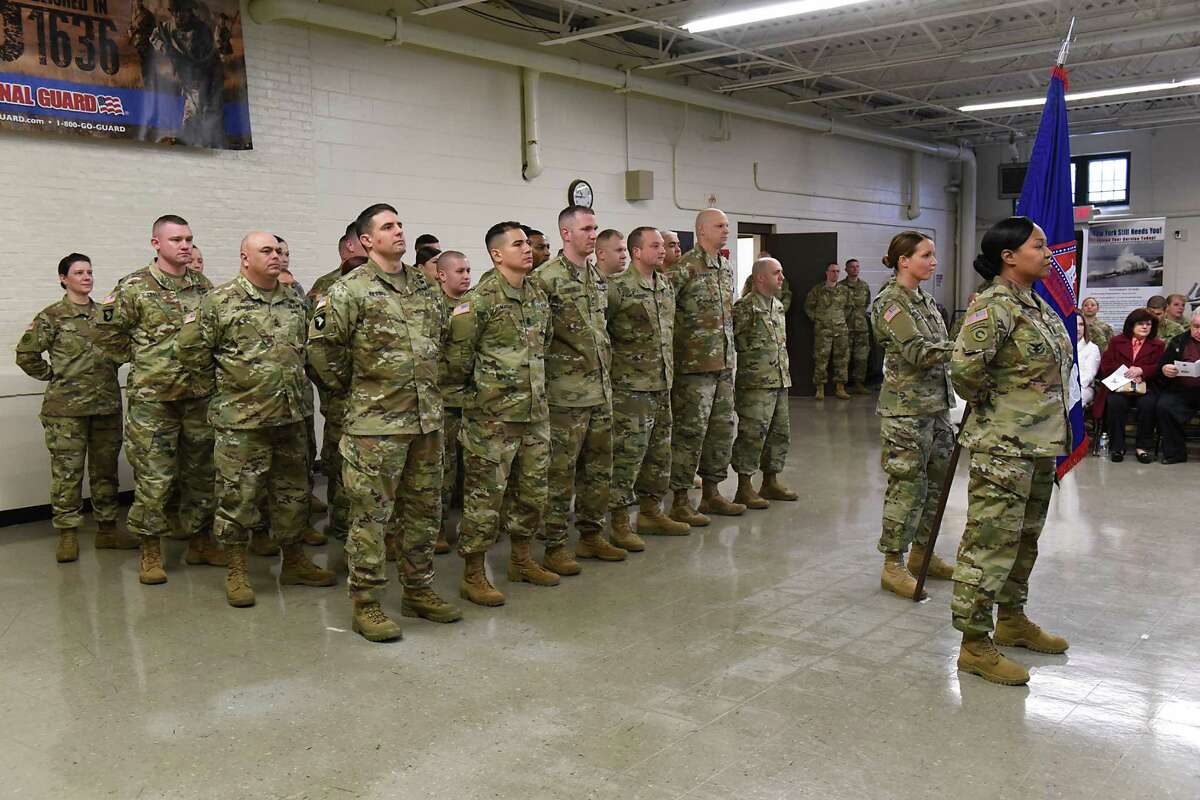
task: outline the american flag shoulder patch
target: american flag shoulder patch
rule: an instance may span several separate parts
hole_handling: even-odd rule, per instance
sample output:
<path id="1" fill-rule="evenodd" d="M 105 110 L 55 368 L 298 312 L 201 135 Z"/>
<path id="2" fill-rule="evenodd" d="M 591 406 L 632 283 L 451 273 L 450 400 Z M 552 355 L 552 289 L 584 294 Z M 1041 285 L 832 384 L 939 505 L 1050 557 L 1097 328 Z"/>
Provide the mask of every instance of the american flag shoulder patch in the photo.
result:
<path id="1" fill-rule="evenodd" d="M 989 316 L 987 308 L 983 308 L 968 316 L 964 321 L 964 325 L 969 325 L 986 320 Z"/>
<path id="2" fill-rule="evenodd" d="M 101 303 L 106 305 L 115 302 L 115 295 L 111 294 L 105 297 L 104 297 Z"/>
<path id="3" fill-rule="evenodd" d="M 328 296 L 323 294 L 317 302 L 315 307 L 318 309 L 322 308 L 326 306 L 328 302 Z"/>
<path id="4" fill-rule="evenodd" d="M 884 320 L 890 322 L 901 310 L 898 305 L 893 304 L 884 312 Z"/>
<path id="5" fill-rule="evenodd" d="M 458 316 L 458 315 L 470 312 L 471 306 L 469 302 L 465 302 L 458 305 L 454 308 L 452 312 L 452 316 Z"/>
<path id="6" fill-rule="evenodd" d="M 197 316 L 196 312 L 192 311 L 185 315 L 183 320 L 184 324 L 188 324 L 196 320 Z"/>

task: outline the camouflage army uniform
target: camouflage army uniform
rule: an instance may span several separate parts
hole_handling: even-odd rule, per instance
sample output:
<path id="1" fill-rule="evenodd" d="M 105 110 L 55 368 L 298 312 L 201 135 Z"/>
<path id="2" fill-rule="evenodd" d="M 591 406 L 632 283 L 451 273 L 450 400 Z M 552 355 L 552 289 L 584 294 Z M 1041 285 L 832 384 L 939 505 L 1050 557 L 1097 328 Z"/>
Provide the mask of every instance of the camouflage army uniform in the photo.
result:
<path id="1" fill-rule="evenodd" d="M 387 273 L 371 260 L 336 283 L 314 309 L 308 335 L 308 364 L 329 391 L 348 396 L 340 451 L 343 461 L 343 488 L 350 505 L 350 532 L 345 548 L 350 574 L 349 583 L 351 598 L 360 602 L 379 601 L 386 582 L 385 536 L 398 521 L 402 555 L 401 578 L 406 590 L 428 588 L 433 580 L 433 548 L 440 522 L 442 398 L 438 389 L 438 355 L 442 332 L 442 313 L 416 285 L 413 268 L 405 266 L 398 273 Z M 395 520 L 399 498 L 403 518 Z"/>
<path id="2" fill-rule="evenodd" d="M 47 383 L 40 415 L 51 460 L 51 500 L 54 528 L 65 529 L 79 528 L 82 522 L 82 486 L 86 459 L 94 514 L 98 523 L 115 523 L 118 513 L 118 457 L 122 440 L 121 402 L 116 363 L 96 350 L 96 304 L 78 305 L 66 297 L 42 310 L 27 328 L 16 347 L 16 362 L 27 375 Z M 48 352 L 49 363 L 41 356 Z"/>
<path id="3" fill-rule="evenodd" d="M 729 262 L 721 255 L 709 255 L 696 246 L 679 258 L 667 274 L 676 295 L 676 314 L 674 328 L 674 356 L 676 373 L 672 389 L 671 401 L 674 418 L 672 441 L 671 491 L 692 489 L 695 474 L 716 485 L 727 477 L 734 437 L 733 369 L 735 360 L 733 321 L 734 278 Z"/>
<path id="4" fill-rule="evenodd" d="M 339 448 L 346 402 L 346 395 L 333 392 L 323 385 L 318 376 L 313 376 L 320 402 L 320 407 L 324 420 L 320 457 L 323 472 L 327 480 L 327 498 L 329 510 L 329 533 L 344 539 L 349 530 L 349 502 L 342 489 L 342 464 Z M 319 277 L 314 283 L 307 296 L 310 323 L 317 304 L 328 295 L 329 289 L 343 276 L 340 267 Z"/>
<path id="5" fill-rule="evenodd" d="M 790 285 L 786 277 L 785 277 L 781 288 L 777 296 L 783 307 L 785 315 L 790 308 L 792 296 Z M 747 276 L 743 285 L 739 299 L 750 295 L 753 291 L 753 274 Z"/>
<path id="6" fill-rule="evenodd" d="M 261 523 L 260 501 L 266 495 L 272 535 L 285 545 L 298 541 L 307 522 L 309 494 L 304 389 L 308 382 L 304 374 L 306 318 L 303 300 L 292 288 L 281 284 L 269 292 L 253 285 L 243 274 L 206 295 L 198 312 L 188 314 L 178 338 L 178 358 L 198 380 L 216 384 L 208 409 L 209 420 L 216 432 L 214 458 L 216 473 L 217 506 L 214 533 L 222 545 L 243 544 Z"/>
<path id="7" fill-rule="evenodd" d="M 1071 433 L 1068 411 L 1070 374 L 1073 360 L 1070 340 L 1056 312 L 1032 290 L 997 280 L 972 302 L 950 363 L 954 388 L 973 408 L 959 441 L 971 451 L 967 522 L 953 576 L 955 587 L 952 609 L 954 627 L 971 634 L 987 634 L 993 629 L 992 602 L 1009 609 L 1020 609 L 1026 601 L 1029 577 L 1037 557 L 1038 539 L 1045 522 L 1055 471 L 1055 458 L 1069 453 Z"/>
<path id="8" fill-rule="evenodd" d="M 167 275 L 154 262 L 124 278 L 100 306 L 97 343 L 109 356 L 130 352 L 131 364 L 127 380 L 126 452 L 135 477 L 135 497 L 127 522 L 132 533 L 154 538 L 171 533 L 165 510 L 177 490 L 182 531 L 192 537 L 211 534 L 214 506 L 213 430 L 208 421 L 209 397 L 214 389 L 212 379 L 195 379 L 177 359 L 177 338 L 186 314 L 196 311 L 213 284 L 202 274 L 189 269 L 181 277 Z"/>
<path id="9" fill-rule="evenodd" d="M 871 304 L 871 293 L 870 286 L 860 278 L 847 276 L 838 284 L 846 289 L 849 300 L 849 310 L 847 315 L 849 366 L 849 378 L 857 386 L 865 383 L 870 352 L 871 332 L 868 316 Z"/>
<path id="10" fill-rule="evenodd" d="M 953 431 L 948 412 L 954 401 L 947 367 L 954 347 L 932 297 L 920 288 L 911 290 L 892 279 L 883 285 L 872 307 L 872 326 L 884 351 L 884 378 L 877 409 L 881 419 L 881 466 L 889 478 L 883 505 L 882 532 L 877 549 L 885 553 L 902 553 L 914 542 L 922 548 L 927 545 L 953 447 Z"/>
<path id="11" fill-rule="evenodd" d="M 1090 318 L 1084 317 L 1085 321 L 1085 328 L 1089 341 L 1095 343 L 1102 354 L 1107 348 L 1109 342 L 1114 334 L 1113 328 L 1098 318 Z"/>
<path id="12" fill-rule="evenodd" d="M 634 266 L 608 281 L 607 328 L 612 348 L 613 419 L 613 471 L 610 507 L 614 514 L 638 500 L 659 499 L 667 492 L 669 484 L 672 426 L 670 391 L 673 379 L 673 326 L 675 307 L 673 290 L 665 277 L 656 272 L 647 280 Z"/>
<path id="13" fill-rule="evenodd" d="M 448 351 L 444 340 L 439 365 L 439 387 L 442 393 L 444 414 L 443 423 L 443 447 L 442 522 L 448 519 L 452 500 L 458 479 L 458 465 L 460 457 L 459 438 L 462 426 L 465 391 L 461 379 L 451 379 L 447 357 Z M 453 309 L 465 301 L 465 296 L 456 299 L 443 294 L 441 300 L 445 333 L 449 333 L 449 319 Z"/>
<path id="14" fill-rule="evenodd" d="M 1168 342 L 1176 336 L 1188 330 L 1188 326 L 1185 325 L 1164 315 L 1164 317 L 1159 321 L 1157 335 L 1159 339 Z"/>
<path id="15" fill-rule="evenodd" d="M 511 538 L 529 540 L 540 532 L 546 512 L 550 439 L 544 356 L 553 338 L 548 299 L 536 281 L 526 278 L 520 288 L 515 288 L 495 269 L 488 272 L 451 312 L 447 349 L 447 381 L 464 383 L 463 423 L 460 439 L 464 455 L 464 505 L 458 545 L 460 556 L 486 552 L 504 530 Z"/>
<path id="16" fill-rule="evenodd" d="M 782 303 L 776 298 L 752 292 L 738 300 L 733 309 L 737 366 L 735 389 L 735 406 L 738 419 L 738 430 L 732 453 L 732 466 L 739 475 L 750 475 L 760 468 L 766 474 L 777 474 L 783 470 L 790 442 L 790 421 L 787 390 L 791 387 L 790 369 L 786 345 L 786 322 Z"/>
<path id="17" fill-rule="evenodd" d="M 828 367 L 832 355 L 832 382 L 844 384 L 848 378 L 849 348 L 849 332 L 848 321 L 851 305 L 851 299 L 848 290 L 840 283 L 831 288 L 824 281 L 811 288 L 805 300 L 805 313 L 814 321 L 814 366 L 813 381 L 816 387 L 823 387 L 830 378 Z"/>
<path id="18" fill-rule="evenodd" d="M 547 549 L 566 545 L 572 495 L 575 499 L 575 522 L 581 535 L 602 532 L 608 507 L 612 477 L 612 436 L 611 349 L 605 323 L 607 295 L 604 279 L 593 266 L 576 266 L 563 254 L 538 267 L 531 276 L 549 299 L 553 339 L 545 355 L 546 388 L 550 419 L 549 501 L 543 535 Z"/>

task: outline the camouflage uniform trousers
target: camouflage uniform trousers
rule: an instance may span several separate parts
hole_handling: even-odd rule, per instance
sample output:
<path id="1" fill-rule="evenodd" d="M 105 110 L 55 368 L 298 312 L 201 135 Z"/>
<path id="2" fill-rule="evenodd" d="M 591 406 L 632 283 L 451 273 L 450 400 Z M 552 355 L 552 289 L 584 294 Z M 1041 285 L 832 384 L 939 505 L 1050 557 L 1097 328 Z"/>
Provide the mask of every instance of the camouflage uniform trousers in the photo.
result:
<path id="1" fill-rule="evenodd" d="M 848 334 L 843 330 L 832 329 L 817 324 L 814 329 L 814 366 L 813 381 L 816 386 L 822 387 L 830 380 L 835 383 L 847 383 L 850 352 Z M 832 356 L 832 370 L 827 369 Z"/>
<path id="2" fill-rule="evenodd" d="M 993 630 L 992 606 L 994 602 L 1005 608 L 1019 609 L 1025 604 L 1028 592 L 1028 581 L 1038 554 L 1038 540 L 1044 526 L 1052 490 L 1055 467 L 1054 458 L 1015 458 L 996 456 L 981 452 L 972 452 L 968 490 L 968 517 L 953 576 L 955 584 L 951 610 L 954 627 L 963 632 L 986 634 Z"/>
<path id="3" fill-rule="evenodd" d="M 848 354 L 848 371 L 849 377 L 855 384 L 864 384 L 866 379 L 870 352 L 871 336 L 869 330 L 854 332 L 849 333 L 847 342 Z"/>
<path id="4" fill-rule="evenodd" d="M 343 488 L 343 469 L 342 458 L 339 447 L 342 436 L 342 427 L 340 421 L 327 416 L 324 421 L 323 435 L 321 451 L 322 472 L 327 476 L 327 499 L 329 519 L 328 529 L 331 534 L 345 537 L 349 529 L 349 501 Z"/>
<path id="5" fill-rule="evenodd" d="M 267 528 L 262 508 L 268 509 L 271 537 L 285 545 L 297 541 L 302 533 L 307 519 L 309 502 L 307 472 L 307 446 L 304 422 L 250 429 L 216 429 L 214 459 L 216 474 L 217 505 L 213 533 L 223 546 L 246 543 L 252 530 Z"/>
<path id="6" fill-rule="evenodd" d="M 499 538 L 502 529 L 512 539 L 530 539 L 540 532 L 546 511 L 548 497 L 547 482 L 550 453 L 550 430 L 548 421 L 522 423 L 491 420 L 474 420 L 465 415 L 460 440 L 463 449 L 464 473 L 463 514 L 458 543 L 458 553 L 463 556 L 487 551 Z"/>
<path id="7" fill-rule="evenodd" d="M 564 546 L 568 539 L 568 523 L 573 495 L 575 500 L 575 524 L 581 535 L 600 532 L 604 529 L 612 481 L 613 451 L 613 421 L 611 405 L 605 403 L 588 407 L 550 406 L 550 450 L 548 480 L 549 494 L 544 530 L 541 536 L 547 547 Z"/>
<path id="8" fill-rule="evenodd" d="M 115 522 L 118 515 L 118 457 L 122 442 L 122 422 L 120 413 L 74 417 L 41 416 L 47 447 L 50 453 L 52 524 L 57 529 L 78 528 L 82 523 L 82 487 L 86 460 L 93 510 L 97 522 Z"/>
<path id="9" fill-rule="evenodd" d="M 717 484 L 727 477 L 735 434 L 734 389 L 731 369 L 715 372 L 675 375 L 670 404 L 673 412 L 672 455 L 670 489 L 676 491 L 691 489 L 696 473 L 706 480 Z"/>
<path id="10" fill-rule="evenodd" d="M 434 576 L 433 551 L 440 520 L 440 491 L 442 476 L 442 434 L 440 430 L 425 434 L 402 434 L 373 436 L 345 434 L 340 445 L 343 467 L 343 490 L 350 504 L 350 531 L 345 546 L 351 599 L 362 601 L 379 601 L 386 583 L 385 535 L 398 527 L 401 538 L 399 566 L 402 586 L 413 589 L 431 586 Z"/>
<path id="11" fill-rule="evenodd" d="M 738 388 L 735 392 L 735 404 L 738 422 L 737 433 L 732 452 L 732 466 L 739 475 L 750 475 L 759 469 L 768 474 L 777 474 L 783 470 L 790 444 L 790 421 L 788 389 Z"/>
<path id="12" fill-rule="evenodd" d="M 443 460 L 443 475 L 441 495 L 442 523 L 449 518 L 452 503 L 459 476 L 459 464 L 460 452 L 459 437 L 462 425 L 462 408 L 446 406 L 443 412 L 443 437 L 444 441 Z"/>
<path id="13" fill-rule="evenodd" d="M 669 489 L 672 427 L 672 414 L 669 390 L 639 391 L 613 388 L 613 466 L 609 505 L 613 512 L 621 511 L 640 499 L 660 499 Z"/>
<path id="14" fill-rule="evenodd" d="M 127 457 L 133 469 L 135 484 L 134 501 L 128 516 L 128 528 L 136 534 L 155 537 L 172 533 L 165 511 L 173 495 L 177 490 L 180 531 L 190 536 L 209 533 L 213 525 L 214 503 L 214 431 L 207 419 L 209 397 L 187 400 L 163 401 L 131 400 L 127 413 L 125 437 Z"/>
<path id="15" fill-rule="evenodd" d="M 883 502 L 882 530 L 877 549 L 885 553 L 905 552 L 913 542 L 923 547 L 929 541 L 933 519 L 941 497 L 943 485 L 953 447 L 953 431 L 947 411 L 933 415 L 919 416 L 911 415 L 883 417 L 881 421 L 881 467 L 889 478 Z"/>

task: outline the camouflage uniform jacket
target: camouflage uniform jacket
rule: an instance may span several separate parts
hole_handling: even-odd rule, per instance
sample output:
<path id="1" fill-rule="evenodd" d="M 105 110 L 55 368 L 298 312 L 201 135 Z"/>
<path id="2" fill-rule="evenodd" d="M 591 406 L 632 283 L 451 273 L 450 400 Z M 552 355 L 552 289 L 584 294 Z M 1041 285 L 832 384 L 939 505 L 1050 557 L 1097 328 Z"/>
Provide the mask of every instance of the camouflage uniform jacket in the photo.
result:
<path id="1" fill-rule="evenodd" d="M 269 292 L 253 285 L 243 274 L 207 294 L 198 311 L 188 314 L 178 340 L 178 358 L 200 380 L 215 381 L 216 390 L 209 404 L 208 421 L 219 429 L 256 429 L 301 422 L 306 416 L 304 389 L 308 382 L 304 374 L 306 320 L 303 300 L 293 288 L 282 284 Z"/>
<path id="2" fill-rule="evenodd" d="M 884 354 L 884 377 L 877 408 L 878 414 L 885 417 L 935 414 L 949 409 L 954 402 L 948 367 L 955 343 L 948 338 L 945 324 L 932 296 L 918 287 L 914 291 L 905 287 L 892 278 L 883 285 L 872 306 L 872 325 Z"/>
<path id="3" fill-rule="evenodd" d="M 805 301 L 805 312 L 812 319 L 816 326 L 832 330 L 836 333 L 849 333 L 848 319 L 851 309 L 851 300 L 848 290 L 840 283 L 830 288 L 824 281 L 810 289 Z"/>
<path id="4" fill-rule="evenodd" d="M 585 407 L 611 402 L 611 348 L 606 326 L 607 291 L 604 278 L 595 267 L 588 265 L 576 266 L 563 254 L 536 268 L 531 276 L 548 298 L 553 334 L 553 339 L 545 358 L 547 396 L 550 404 L 567 407 Z"/>
<path id="5" fill-rule="evenodd" d="M 1188 326 L 1183 324 L 1164 315 L 1164 316 L 1159 322 L 1157 336 L 1165 342 L 1168 342 L 1176 336 L 1184 331 L 1188 330 Z"/>
<path id="6" fill-rule="evenodd" d="M 608 281 L 607 330 L 612 343 L 612 379 L 614 385 L 630 391 L 658 391 L 672 388 L 674 367 L 673 350 L 673 326 L 675 311 L 674 291 L 664 275 L 654 272 L 648 280 L 634 266 Z"/>
<path id="7" fill-rule="evenodd" d="M 156 401 L 173 401 L 206 397 L 213 392 L 213 384 L 210 378 L 197 379 L 178 361 L 176 349 L 177 338 L 186 314 L 197 311 L 203 298 L 212 288 L 212 283 L 202 274 L 189 269 L 180 277 L 168 275 L 153 263 L 123 278 L 111 294 L 102 301 L 99 312 L 97 344 L 112 358 L 128 351 L 131 363 L 126 389 L 129 398 Z"/>
<path id="8" fill-rule="evenodd" d="M 307 294 L 307 302 L 311 317 L 311 310 L 321 298 L 327 295 L 331 287 L 342 277 L 341 266 L 333 270 L 318 277 L 314 282 Z"/>
<path id="9" fill-rule="evenodd" d="M 303 382 L 302 389 L 302 401 L 305 419 L 315 415 L 315 407 L 313 385 L 311 381 L 306 377 Z M 299 282 L 294 282 L 288 286 L 300 301 L 305 314 L 305 320 L 307 321 L 311 306 L 307 295 Z"/>
<path id="10" fill-rule="evenodd" d="M 477 285 L 465 295 L 451 313 L 447 350 L 447 379 L 465 384 L 464 412 L 467 417 L 509 422 L 536 422 L 548 419 L 545 355 L 554 338 L 548 299 L 538 283 L 526 277 L 520 288 L 513 287 L 496 269 L 486 272 Z"/>
<path id="11" fill-rule="evenodd" d="M 16 347 L 16 363 L 29 377 L 49 382 L 44 394 L 41 415 L 72 417 L 113 414 L 121 412 L 120 389 L 117 378 L 117 363 L 95 348 L 97 308 L 95 304 L 77 305 L 65 295 L 62 300 L 44 308 L 27 328 Z M 49 353 L 49 363 L 41 356 L 45 351 Z"/>
<path id="12" fill-rule="evenodd" d="M 317 386 L 321 402 L 321 410 L 323 416 L 336 422 L 340 421 L 345 411 L 345 396 L 332 393 L 321 381 L 319 377 L 309 367 L 308 372 L 310 378 Z M 343 275 L 340 264 L 339 267 L 318 277 L 308 292 L 306 298 L 308 321 L 311 322 L 316 307 L 320 300 L 328 295 L 329 290 Z"/>
<path id="13" fill-rule="evenodd" d="M 974 409 L 959 439 L 964 447 L 998 456 L 1031 458 L 1067 455 L 1071 439 L 1068 389 L 1073 363 L 1070 339 L 1058 315 L 1031 289 L 1018 287 L 998 279 L 980 293 L 970 307 L 951 360 L 951 375 L 955 389 Z"/>
<path id="14" fill-rule="evenodd" d="M 871 304 L 871 293 L 870 286 L 860 278 L 852 278 L 848 276 L 839 282 L 839 285 L 845 287 L 849 298 L 848 329 L 851 333 L 864 333 L 869 331 L 868 315 Z"/>
<path id="15" fill-rule="evenodd" d="M 792 297 L 789 281 L 785 277 L 781 288 L 777 297 L 780 301 L 783 307 L 785 314 L 790 308 Z M 739 298 L 749 296 L 753 291 L 753 275 L 751 274 L 746 277 Z"/>
<path id="16" fill-rule="evenodd" d="M 774 389 L 789 388 L 791 384 L 789 361 L 786 346 L 786 322 L 783 307 L 778 298 L 752 292 L 738 300 L 733 309 L 737 357 L 736 386 L 740 388 Z"/>
<path id="17" fill-rule="evenodd" d="M 465 399 L 465 388 L 461 380 L 452 380 L 450 376 L 450 369 L 448 361 L 448 340 L 450 316 L 454 309 L 466 300 L 466 295 L 459 298 L 453 298 L 443 293 L 441 303 L 444 327 L 443 344 L 439 361 L 439 387 L 442 393 L 444 406 L 451 408 L 463 408 Z"/>
<path id="18" fill-rule="evenodd" d="M 387 273 L 371 260 L 333 285 L 328 295 L 317 302 L 308 331 L 308 365 L 322 383 L 334 394 L 348 394 L 343 429 L 350 435 L 424 434 L 442 429 L 443 406 L 438 384 L 438 362 L 443 316 L 413 279 L 414 269 L 406 266 L 396 273 Z"/>
<path id="19" fill-rule="evenodd" d="M 1112 327 L 1098 318 L 1089 318 L 1085 317 L 1085 328 L 1089 341 L 1095 343 L 1102 354 L 1106 349 L 1109 342 L 1115 334 Z"/>
<path id="20" fill-rule="evenodd" d="M 735 358 L 733 312 L 734 276 L 727 259 L 720 255 L 709 255 L 697 246 L 685 253 L 666 273 L 676 295 L 676 315 L 674 329 L 674 351 L 676 372 L 682 374 L 716 372 L 734 368 Z"/>

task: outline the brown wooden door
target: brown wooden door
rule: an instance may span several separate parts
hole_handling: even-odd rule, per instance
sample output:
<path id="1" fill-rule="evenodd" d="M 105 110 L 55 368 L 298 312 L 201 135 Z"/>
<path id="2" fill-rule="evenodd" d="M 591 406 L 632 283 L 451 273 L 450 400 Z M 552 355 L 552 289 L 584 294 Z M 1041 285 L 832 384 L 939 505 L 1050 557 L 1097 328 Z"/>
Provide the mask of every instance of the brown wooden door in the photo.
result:
<path id="1" fill-rule="evenodd" d="M 803 311 L 805 298 L 812 287 L 823 281 L 827 265 L 838 258 L 837 233 L 804 233 L 800 234 L 771 234 L 763 237 L 765 250 L 781 262 L 792 294 L 792 301 L 787 314 L 787 339 L 792 381 L 791 394 L 809 396 L 816 394 L 812 380 L 813 366 L 813 323 Z"/>

